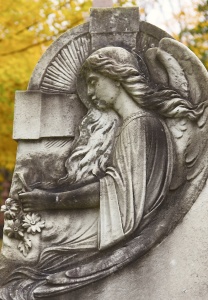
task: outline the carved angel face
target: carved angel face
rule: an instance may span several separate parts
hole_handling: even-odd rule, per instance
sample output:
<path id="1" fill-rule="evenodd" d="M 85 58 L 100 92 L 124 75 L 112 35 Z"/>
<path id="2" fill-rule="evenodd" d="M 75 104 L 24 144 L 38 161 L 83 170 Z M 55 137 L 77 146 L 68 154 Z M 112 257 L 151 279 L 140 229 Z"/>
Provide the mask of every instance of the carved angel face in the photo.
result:
<path id="1" fill-rule="evenodd" d="M 87 89 L 88 95 L 93 104 L 99 109 L 104 110 L 109 108 L 113 108 L 113 106 L 119 94 L 120 90 L 120 84 L 114 80 L 111 79 L 97 72 L 89 72 L 87 75 Z"/>

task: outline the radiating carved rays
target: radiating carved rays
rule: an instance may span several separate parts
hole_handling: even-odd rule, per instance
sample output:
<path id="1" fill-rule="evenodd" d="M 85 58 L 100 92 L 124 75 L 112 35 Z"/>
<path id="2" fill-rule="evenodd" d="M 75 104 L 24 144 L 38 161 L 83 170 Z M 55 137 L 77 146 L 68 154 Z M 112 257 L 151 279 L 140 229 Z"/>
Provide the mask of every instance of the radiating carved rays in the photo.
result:
<path id="1" fill-rule="evenodd" d="M 47 92 L 60 92 L 71 93 L 75 91 L 76 78 L 83 63 L 89 55 L 90 51 L 90 37 L 86 35 L 75 39 L 63 48 L 61 50 L 50 63 L 43 78 L 41 86 L 41 90 Z"/>

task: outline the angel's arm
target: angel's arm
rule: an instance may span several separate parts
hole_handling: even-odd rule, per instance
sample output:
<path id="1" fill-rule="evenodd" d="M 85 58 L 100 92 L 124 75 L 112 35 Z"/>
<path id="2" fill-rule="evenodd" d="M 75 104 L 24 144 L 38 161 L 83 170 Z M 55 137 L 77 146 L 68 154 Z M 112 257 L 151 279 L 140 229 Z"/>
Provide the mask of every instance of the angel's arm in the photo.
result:
<path id="1" fill-rule="evenodd" d="M 21 199 L 24 212 L 35 211 L 47 210 L 56 209 L 58 210 L 63 209 L 73 209 L 94 208 L 99 207 L 99 199 L 100 189 L 99 182 L 95 182 L 88 185 L 86 185 L 74 190 L 60 193 L 53 193 L 41 190 L 36 189 L 31 192 L 28 192 L 19 194 L 19 198 Z"/>

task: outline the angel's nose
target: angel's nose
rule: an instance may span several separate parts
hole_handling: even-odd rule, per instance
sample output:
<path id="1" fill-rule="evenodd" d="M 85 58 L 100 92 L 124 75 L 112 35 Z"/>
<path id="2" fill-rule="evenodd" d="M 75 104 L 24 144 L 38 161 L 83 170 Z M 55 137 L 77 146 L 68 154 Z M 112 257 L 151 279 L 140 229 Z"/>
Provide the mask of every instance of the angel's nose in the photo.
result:
<path id="1" fill-rule="evenodd" d="M 93 86 L 89 85 L 88 84 L 87 91 L 88 96 L 92 96 L 94 92 L 94 90 Z"/>

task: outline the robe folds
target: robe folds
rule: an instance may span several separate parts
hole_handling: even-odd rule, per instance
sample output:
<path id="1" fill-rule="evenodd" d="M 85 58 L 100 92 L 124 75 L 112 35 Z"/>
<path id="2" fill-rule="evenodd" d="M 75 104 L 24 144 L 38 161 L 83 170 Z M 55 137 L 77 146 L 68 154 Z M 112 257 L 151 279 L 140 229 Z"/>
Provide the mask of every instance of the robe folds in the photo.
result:
<path id="1" fill-rule="evenodd" d="M 169 132 L 164 122 L 154 115 L 146 111 L 142 111 L 132 115 L 125 120 L 115 142 L 115 147 L 113 153 L 112 166 L 107 168 L 106 175 L 100 181 L 100 210 L 98 234 L 98 246 L 101 250 L 113 245 L 133 233 L 143 219 L 150 217 L 157 207 L 162 203 L 169 188 L 172 175 L 173 156 L 171 140 Z"/>
<path id="2" fill-rule="evenodd" d="M 40 256 L 33 268 L 26 265 L 15 269 L 6 284 L 0 290 L 0 298 L 6 300 L 26 300 L 34 292 L 38 298 L 52 297 L 79 288 L 111 274 L 144 253 L 140 244 L 139 234 L 144 220 L 151 220 L 157 211 L 156 209 L 165 201 L 172 175 L 173 156 L 171 139 L 165 123 L 151 113 L 143 111 L 132 115 L 125 120 L 117 137 L 112 155 L 112 162 L 106 171 L 105 175 L 100 181 L 100 208 L 75 211 L 62 211 L 59 215 L 55 212 L 46 223 L 46 230 L 42 230 Z M 130 242 L 126 242 L 125 247 L 120 247 L 112 251 L 109 246 L 112 246 L 134 233 Z M 12 287 L 15 292 L 15 297 L 10 292 Z M 147 243 L 148 250 L 153 242 Z M 52 245 L 47 248 L 49 241 Z M 57 218 L 62 221 L 56 223 Z M 107 248 L 107 251 L 99 251 Z"/>
<path id="3" fill-rule="evenodd" d="M 45 221 L 45 227 L 40 235 L 36 235 L 31 237 L 35 241 L 36 247 L 33 247 L 27 256 L 24 258 L 18 248 L 19 241 L 4 237 L 4 246 L 2 252 L 6 257 L 19 261 L 26 261 L 34 263 L 39 260 L 41 266 L 46 264 L 51 257 L 57 253 L 68 253 L 76 251 L 91 250 L 96 251 L 105 249 L 116 244 L 132 234 L 136 231 L 144 220 L 150 220 L 156 209 L 164 200 L 170 185 L 172 170 L 172 145 L 168 130 L 164 122 L 152 113 L 144 111 L 132 115 L 124 121 L 122 126 L 117 134 L 112 153 L 112 160 L 107 169 L 104 177 L 100 179 L 100 208 L 52 211 L 41 211 L 41 219 Z"/>

